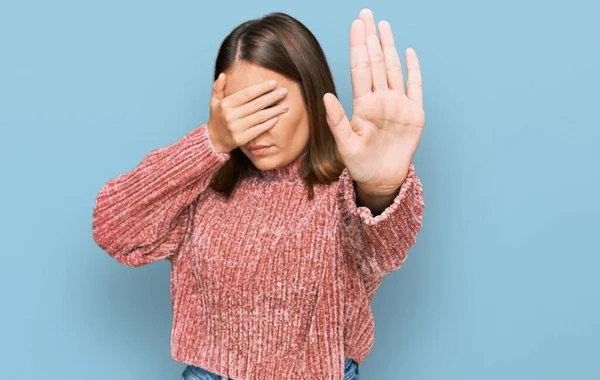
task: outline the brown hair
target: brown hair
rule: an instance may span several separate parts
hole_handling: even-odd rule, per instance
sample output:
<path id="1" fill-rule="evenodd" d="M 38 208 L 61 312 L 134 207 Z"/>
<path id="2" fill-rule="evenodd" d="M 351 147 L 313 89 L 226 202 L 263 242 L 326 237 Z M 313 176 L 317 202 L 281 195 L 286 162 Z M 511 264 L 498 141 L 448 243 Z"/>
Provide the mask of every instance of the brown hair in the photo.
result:
<path id="1" fill-rule="evenodd" d="M 337 96 L 331 72 L 321 47 L 314 35 L 298 20 L 284 13 L 274 12 L 262 17 L 244 22 L 231 31 L 221 44 L 216 60 L 214 72 L 214 81 L 222 73 L 237 63 L 249 62 L 283 75 L 299 84 L 307 111 L 309 123 L 309 139 L 305 149 L 306 154 L 301 167 L 301 175 L 308 188 L 308 199 L 314 199 L 313 184 L 320 183 L 328 184 L 338 179 L 344 167 L 339 156 L 334 138 L 326 122 L 326 113 L 322 98 L 327 91 Z M 230 159 L 217 171 L 210 185 L 215 191 L 224 193 L 229 197 L 234 193 L 240 180 L 258 170 L 239 147 L 230 152 Z"/>

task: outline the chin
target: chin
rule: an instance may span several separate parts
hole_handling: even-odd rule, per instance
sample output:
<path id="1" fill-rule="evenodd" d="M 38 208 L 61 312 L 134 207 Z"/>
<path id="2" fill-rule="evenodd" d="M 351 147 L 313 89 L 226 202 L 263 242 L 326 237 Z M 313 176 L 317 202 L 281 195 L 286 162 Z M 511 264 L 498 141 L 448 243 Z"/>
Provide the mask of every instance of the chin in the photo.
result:
<path id="1" fill-rule="evenodd" d="M 275 162 L 266 158 L 261 158 L 253 161 L 254 166 L 258 169 L 262 171 L 266 170 L 270 170 L 276 168 L 278 164 Z"/>
<path id="2" fill-rule="evenodd" d="M 249 158 L 252 162 L 255 167 L 260 170 L 268 170 L 276 168 L 279 163 L 275 156 L 271 155 L 268 156 Z"/>

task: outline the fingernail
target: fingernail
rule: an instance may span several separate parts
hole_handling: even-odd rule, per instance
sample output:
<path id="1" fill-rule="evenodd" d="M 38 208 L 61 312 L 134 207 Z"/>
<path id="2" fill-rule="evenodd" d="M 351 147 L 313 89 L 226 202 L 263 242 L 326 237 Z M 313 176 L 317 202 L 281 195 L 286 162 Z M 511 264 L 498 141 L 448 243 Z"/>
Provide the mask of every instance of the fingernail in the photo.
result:
<path id="1" fill-rule="evenodd" d="M 269 86 L 271 87 L 275 87 L 277 83 L 276 80 L 272 80 L 269 82 Z"/>
<path id="2" fill-rule="evenodd" d="M 285 95 L 287 92 L 288 91 L 287 88 L 283 88 L 279 90 L 279 94 L 281 95 Z"/>

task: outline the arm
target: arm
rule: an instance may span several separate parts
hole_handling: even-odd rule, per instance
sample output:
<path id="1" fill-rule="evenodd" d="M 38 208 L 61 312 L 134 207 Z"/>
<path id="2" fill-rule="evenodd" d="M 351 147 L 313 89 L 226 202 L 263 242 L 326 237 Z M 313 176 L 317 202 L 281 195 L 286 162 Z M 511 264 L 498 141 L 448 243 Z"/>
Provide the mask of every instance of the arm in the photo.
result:
<path id="1" fill-rule="evenodd" d="M 152 151 L 131 171 L 121 174 L 107 182 L 97 195 L 94 209 L 92 226 L 94 239 L 98 245 L 119 262 L 132 266 L 139 266 L 164 258 L 173 259 L 190 227 L 197 196 L 207 188 L 213 175 L 229 158 L 229 153 L 221 153 L 215 150 L 208 133 L 207 124 L 203 124 L 188 132 L 184 137 L 172 144 Z"/>
<path id="2" fill-rule="evenodd" d="M 357 205 L 357 196 L 354 182 L 346 169 L 342 172 L 338 185 L 338 207 L 340 214 L 340 230 L 344 252 L 348 253 L 356 263 L 359 270 L 364 276 L 372 276 L 381 277 L 400 268 L 407 256 L 408 251 L 416 241 L 416 236 L 422 226 L 422 217 L 424 209 L 422 185 L 415 171 L 414 166 L 411 162 L 407 176 L 392 202 L 380 215 L 374 216 L 369 208 Z"/>

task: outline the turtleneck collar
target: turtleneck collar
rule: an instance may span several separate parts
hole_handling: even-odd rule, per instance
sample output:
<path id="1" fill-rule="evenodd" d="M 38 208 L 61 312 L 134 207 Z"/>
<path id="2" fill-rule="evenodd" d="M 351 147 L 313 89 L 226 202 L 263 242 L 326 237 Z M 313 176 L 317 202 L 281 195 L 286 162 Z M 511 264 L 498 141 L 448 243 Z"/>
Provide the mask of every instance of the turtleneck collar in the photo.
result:
<path id="1" fill-rule="evenodd" d="M 302 180 L 301 176 L 299 171 L 306 156 L 306 152 L 303 152 L 301 155 L 291 162 L 283 166 L 271 169 L 259 171 L 258 176 L 260 178 L 267 181 L 297 181 Z"/>

